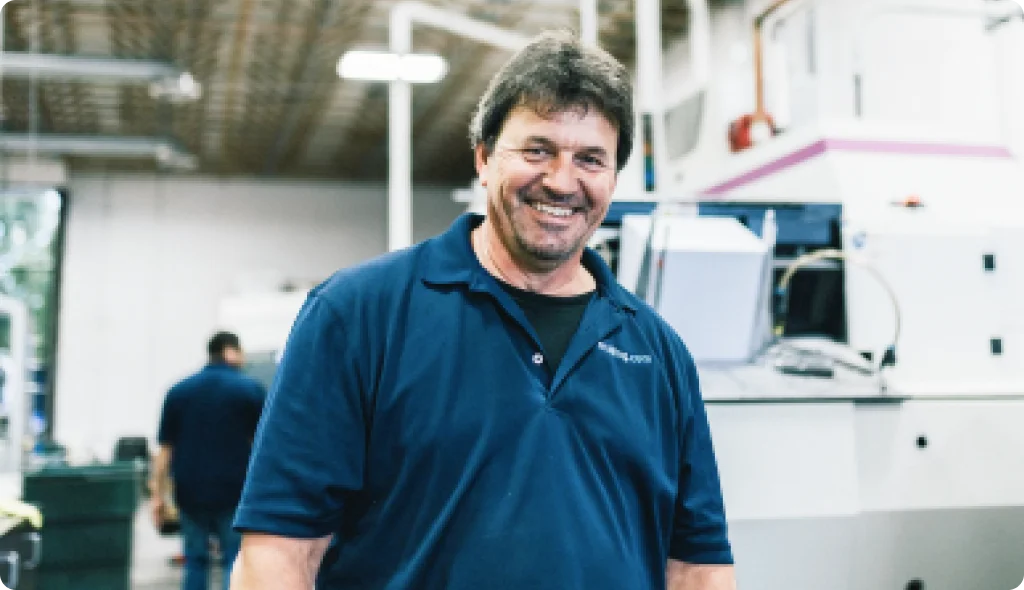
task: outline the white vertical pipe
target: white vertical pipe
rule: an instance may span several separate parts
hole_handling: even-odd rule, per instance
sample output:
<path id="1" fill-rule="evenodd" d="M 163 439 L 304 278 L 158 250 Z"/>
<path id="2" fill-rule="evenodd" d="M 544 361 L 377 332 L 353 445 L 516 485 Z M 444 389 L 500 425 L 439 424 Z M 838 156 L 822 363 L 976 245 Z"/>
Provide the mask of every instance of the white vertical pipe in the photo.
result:
<path id="1" fill-rule="evenodd" d="M 400 81 L 389 82 L 389 172 L 388 195 L 388 249 L 392 251 L 410 246 L 412 242 L 412 103 L 410 82 Z M 528 38 L 518 33 L 499 28 L 494 25 L 416 1 L 404 1 L 393 6 L 390 15 L 390 52 L 402 55 L 412 52 L 412 26 L 415 21 L 493 46 L 515 51 L 528 44 Z"/>
<path id="2" fill-rule="evenodd" d="M 582 42 L 588 46 L 597 47 L 599 43 L 598 35 L 599 31 L 598 8 L 598 0 L 580 0 L 580 29 Z"/>
<path id="3" fill-rule="evenodd" d="M 412 114 L 411 85 L 408 81 L 397 80 L 389 83 L 389 181 L 388 204 L 388 250 L 393 251 L 412 245 L 412 167 L 411 162 L 412 140 Z M 391 12 L 390 33 L 390 50 L 400 56 L 411 52 L 412 38 L 412 19 L 409 11 L 396 9 Z"/>
<path id="4" fill-rule="evenodd" d="M 654 179 L 655 193 L 661 190 L 665 167 L 662 92 L 663 94 L 662 72 L 661 8 L 660 0 L 635 0 L 637 51 L 636 69 L 637 73 L 637 102 L 641 115 L 651 115 L 652 129 L 651 141 L 654 152 Z M 640 126 L 642 134 L 643 121 L 641 117 Z"/>
<path id="5" fill-rule="evenodd" d="M 662 65 L 661 30 L 660 0 L 635 0 L 635 7 L 637 50 L 637 86 L 639 93 L 640 108 L 647 110 L 658 105 L 662 87 L 661 79 Z"/>
<path id="6" fill-rule="evenodd" d="M 709 83 L 711 64 L 711 22 L 707 0 L 688 0 L 690 15 L 689 40 L 695 87 L 705 87 Z"/>

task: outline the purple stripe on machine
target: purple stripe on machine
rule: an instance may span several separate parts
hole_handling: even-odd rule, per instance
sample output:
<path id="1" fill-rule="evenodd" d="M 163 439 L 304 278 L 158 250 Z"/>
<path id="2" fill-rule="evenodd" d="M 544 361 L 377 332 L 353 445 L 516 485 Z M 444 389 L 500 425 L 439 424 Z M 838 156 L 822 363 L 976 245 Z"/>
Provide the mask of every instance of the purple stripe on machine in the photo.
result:
<path id="1" fill-rule="evenodd" d="M 840 151 L 874 153 L 886 153 L 908 155 L 930 155 L 1005 158 L 1013 157 L 1006 147 L 993 146 L 946 144 L 873 140 L 823 139 L 736 177 L 705 190 L 700 194 L 708 196 L 720 195 L 813 158 L 830 150 Z"/>

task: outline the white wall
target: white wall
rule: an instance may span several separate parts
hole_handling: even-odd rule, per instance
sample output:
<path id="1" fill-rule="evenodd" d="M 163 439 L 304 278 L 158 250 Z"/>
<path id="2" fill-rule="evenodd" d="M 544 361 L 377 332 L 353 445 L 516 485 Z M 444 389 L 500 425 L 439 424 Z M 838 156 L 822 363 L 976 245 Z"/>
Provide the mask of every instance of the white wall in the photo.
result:
<path id="1" fill-rule="evenodd" d="M 0 154 L 0 173 L 5 184 L 16 188 L 39 187 L 49 188 L 65 184 L 67 180 L 66 166 L 62 160 L 49 157 L 27 157 L 22 155 Z"/>
<path id="2" fill-rule="evenodd" d="M 336 270 L 386 251 L 386 189 L 385 185 L 233 179 L 87 175 L 74 175 L 69 180 L 70 200 L 59 333 L 55 436 L 73 452 L 107 456 L 117 437 L 129 435 L 154 436 L 162 396 L 171 384 L 204 364 L 206 340 L 215 329 L 219 300 L 262 281 L 285 279 L 320 281 Z M 419 240 L 444 230 L 463 208 L 450 201 L 450 188 L 420 188 L 415 190 L 414 233 Z"/>

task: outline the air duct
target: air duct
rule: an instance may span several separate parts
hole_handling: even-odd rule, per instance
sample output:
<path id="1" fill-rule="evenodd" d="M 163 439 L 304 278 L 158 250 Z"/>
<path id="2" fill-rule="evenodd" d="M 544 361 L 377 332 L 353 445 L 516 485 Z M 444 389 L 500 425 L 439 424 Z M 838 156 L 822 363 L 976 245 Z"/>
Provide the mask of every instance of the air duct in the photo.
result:
<path id="1" fill-rule="evenodd" d="M 117 81 L 155 81 L 170 78 L 176 78 L 183 73 L 169 63 L 156 61 L 108 59 L 61 55 L 39 54 L 19 52 L 3 52 L 0 56 L 4 77 L 28 77 L 33 74 L 40 79 L 84 79 L 93 80 L 100 78 Z"/>
<path id="2" fill-rule="evenodd" d="M 128 83 L 149 83 L 153 98 L 168 98 L 174 100 L 194 100 L 200 96 L 201 87 L 188 73 L 167 62 L 147 60 L 131 60 L 16 52 L 2 52 L 0 56 L 0 70 L 5 78 L 25 78 L 34 77 L 41 80 L 59 80 L 64 81 L 77 80 L 89 82 L 102 81 Z"/>
<path id="3" fill-rule="evenodd" d="M 188 170 L 197 168 L 196 156 L 187 153 L 174 142 L 163 138 L 59 135 L 37 135 L 10 133 L 0 134 L 0 151 L 11 153 L 30 153 L 54 156 L 68 156 L 112 158 L 154 158 L 162 167 Z"/>

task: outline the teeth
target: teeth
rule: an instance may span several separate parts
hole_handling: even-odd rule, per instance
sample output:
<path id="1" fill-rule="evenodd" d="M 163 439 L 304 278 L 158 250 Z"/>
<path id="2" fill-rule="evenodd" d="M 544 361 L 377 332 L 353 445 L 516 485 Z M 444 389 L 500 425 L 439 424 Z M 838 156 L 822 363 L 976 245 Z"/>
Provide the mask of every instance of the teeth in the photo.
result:
<path id="1" fill-rule="evenodd" d="M 571 215 L 573 211 L 571 208 L 554 207 L 540 203 L 533 203 L 532 206 L 536 209 L 544 213 L 561 217 L 567 217 Z"/>

